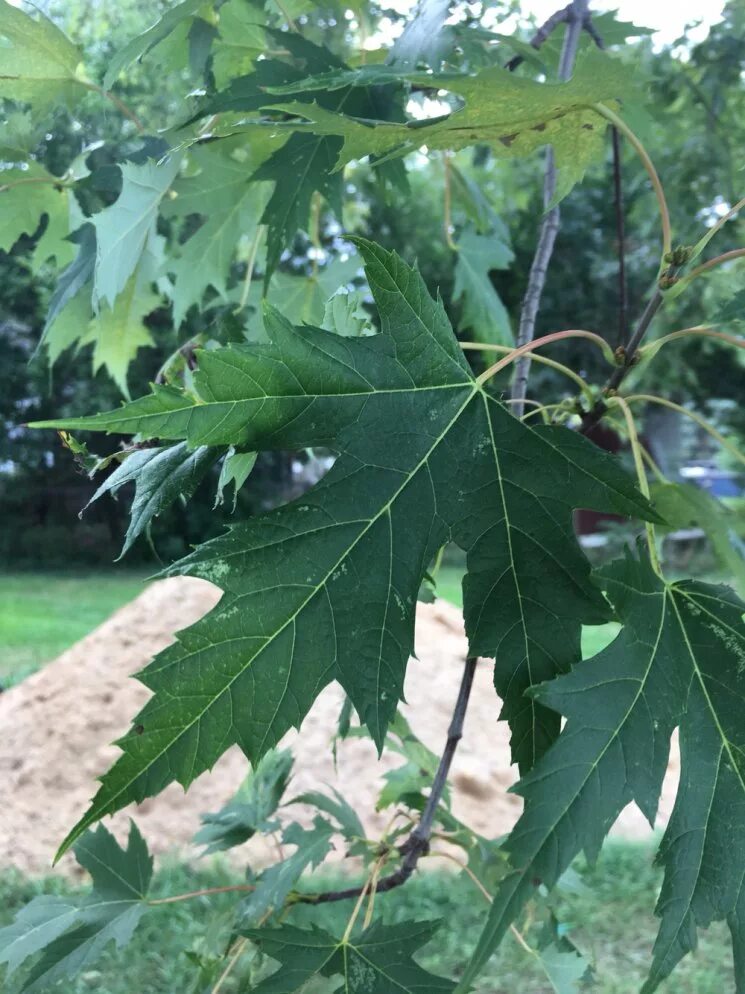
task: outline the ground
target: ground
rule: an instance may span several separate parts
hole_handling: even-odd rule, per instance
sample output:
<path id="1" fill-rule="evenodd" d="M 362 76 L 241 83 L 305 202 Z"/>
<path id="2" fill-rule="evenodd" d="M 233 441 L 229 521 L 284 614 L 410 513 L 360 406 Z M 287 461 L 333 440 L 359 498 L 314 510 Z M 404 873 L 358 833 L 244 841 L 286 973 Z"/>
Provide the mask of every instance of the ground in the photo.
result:
<path id="1" fill-rule="evenodd" d="M 557 906 L 558 914 L 596 969 L 596 985 L 592 989 L 600 994 L 632 994 L 640 989 L 657 925 L 652 914 L 660 883 L 651 845 L 614 841 L 607 845 L 597 867 L 592 870 L 580 861 Z M 124 571 L 74 576 L 28 574 L 0 576 L 0 679 L 17 681 L 69 646 L 142 589 L 142 577 Z M 148 994 L 171 994 L 194 991 L 194 966 L 187 950 L 205 953 L 203 927 L 209 909 L 229 911 L 236 898 L 231 894 L 180 902 L 152 913 L 131 947 L 120 955 L 112 951 L 67 990 L 71 994 L 129 994 L 133 989 Z M 423 955 L 421 963 L 436 973 L 461 969 L 483 917 L 483 906 L 470 881 L 430 872 L 400 890 L 380 898 L 377 907 L 390 922 L 408 918 L 443 918 L 447 924 Z M 714 994 L 733 989 L 728 940 L 720 925 L 704 935 L 696 956 L 688 958 L 660 994 Z M 514 941 L 508 941 L 494 959 L 475 994 L 552 994 L 538 966 Z M 196 865 L 165 864 L 158 871 L 154 895 L 171 895 L 235 881 L 235 871 L 223 863 L 205 861 Z M 71 885 L 59 879 L 31 879 L 14 872 L 0 870 L 0 927 L 10 921 L 17 910 L 34 894 L 60 892 Z M 460 599 L 458 568 L 446 565 L 439 577 L 439 593 L 457 603 Z M 589 631 L 584 654 L 596 652 L 613 635 L 613 625 Z M 350 910 L 340 906 L 323 910 L 324 919 L 314 918 L 317 924 L 343 925 Z M 221 988 L 222 994 L 238 994 L 240 973 Z"/>

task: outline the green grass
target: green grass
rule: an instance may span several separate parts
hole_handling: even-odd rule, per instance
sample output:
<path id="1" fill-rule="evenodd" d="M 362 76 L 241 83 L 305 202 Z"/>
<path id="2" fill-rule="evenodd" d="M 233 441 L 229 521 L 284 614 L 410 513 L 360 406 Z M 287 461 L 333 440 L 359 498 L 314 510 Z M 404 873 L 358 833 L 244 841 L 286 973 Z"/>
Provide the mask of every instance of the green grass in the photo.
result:
<path id="1" fill-rule="evenodd" d="M 595 971 L 594 994 L 637 994 L 647 968 L 656 927 L 652 912 L 660 882 L 660 872 L 652 863 L 652 849 L 644 845 L 615 842 L 608 845 L 594 870 L 578 862 L 579 878 L 569 894 L 558 901 L 559 918 L 570 926 L 570 935 L 590 959 Z M 131 945 L 121 952 L 110 950 L 75 983 L 64 985 L 65 994 L 132 994 L 195 994 L 211 987 L 194 985 L 195 969 L 186 952 L 206 953 L 211 942 L 209 929 L 214 915 L 222 916 L 223 928 L 215 933 L 214 948 L 219 948 L 229 928 L 230 912 L 237 900 L 235 895 L 225 894 L 168 905 L 149 912 Z M 443 927 L 421 957 L 422 966 L 452 977 L 462 970 L 483 921 L 485 905 L 469 881 L 440 873 L 421 874 L 400 889 L 378 897 L 375 910 L 390 924 L 407 919 L 444 919 Z M 734 989 L 729 944 L 723 928 L 717 927 L 702 935 L 697 954 L 687 957 L 659 994 L 721 994 Z M 552 989 L 530 955 L 508 937 L 475 989 L 475 994 L 552 994 Z M 223 863 L 196 869 L 180 865 L 165 866 L 156 876 L 154 896 L 164 896 L 235 882 Z M 37 893 L 65 892 L 63 882 L 33 882 L 8 872 L 0 878 L 0 926 L 10 921 L 17 910 Z M 318 908 L 304 908 L 294 912 L 296 925 L 314 923 L 342 932 L 351 910 L 347 903 Z M 221 990 L 221 994 L 235 994 L 247 990 L 247 962 Z"/>
<path id="2" fill-rule="evenodd" d="M 118 608 L 142 591 L 144 576 L 125 570 L 74 574 L 42 573 L 0 573 L 0 685 L 7 686 L 18 682 L 87 634 Z"/>

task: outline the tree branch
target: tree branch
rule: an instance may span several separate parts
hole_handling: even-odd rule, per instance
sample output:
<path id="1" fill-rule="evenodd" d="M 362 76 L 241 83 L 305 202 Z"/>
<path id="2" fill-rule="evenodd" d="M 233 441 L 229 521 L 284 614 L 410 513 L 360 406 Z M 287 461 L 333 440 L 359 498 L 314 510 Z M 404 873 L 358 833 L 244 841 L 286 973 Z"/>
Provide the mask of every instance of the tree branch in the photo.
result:
<path id="1" fill-rule="evenodd" d="M 573 7 L 573 3 L 569 3 L 567 6 L 557 11 L 548 18 L 540 27 L 531 39 L 529 43 L 532 48 L 539 49 L 552 33 L 559 24 L 567 22 L 571 11 Z M 514 71 L 525 61 L 524 56 L 518 54 L 508 61 L 504 67 L 509 71 Z"/>
<path id="2" fill-rule="evenodd" d="M 534 336 L 536 320 L 549 264 L 560 223 L 560 214 L 558 206 L 553 206 L 544 216 L 522 306 L 517 342 L 517 348 L 530 342 Z M 588 0 L 575 0 L 566 10 L 567 31 L 564 39 L 558 72 L 559 80 L 568 80 L 571 76 L 577 53 L 579 42 L 587 14 Z M 515 414 L 518 418 L 522 416 L 530 367 L 530 356 L 526 355 L 520 359 L 516 367 L 511 396 L 516 403 Z M 556 191 L 556 169 L 553 149 L 549 148 L 547 154 L 543 196 L 545 209 L 549 207 Z"/>
<path id="3" fill-rule="evenodd" d="M 452 761 L 463 733 L 463 725 L 474 680 L 477 658 L 469 657 L 465 662 L 463 674 L 446 742 L 427 801 L 419 822 L 398 850 L 403 859 L 399 867 L 393 872 L 379 881 L 375 888 L 375 893 L 384 893 L 405 884 L 413 873 L 420 859 L 428 853 L 434 819 L 447 782 Z M 297 894 L 293 902 L 315 904 L 330 903 L 360 897 L 368 884 L 361 886 L 315 894 Z"/>

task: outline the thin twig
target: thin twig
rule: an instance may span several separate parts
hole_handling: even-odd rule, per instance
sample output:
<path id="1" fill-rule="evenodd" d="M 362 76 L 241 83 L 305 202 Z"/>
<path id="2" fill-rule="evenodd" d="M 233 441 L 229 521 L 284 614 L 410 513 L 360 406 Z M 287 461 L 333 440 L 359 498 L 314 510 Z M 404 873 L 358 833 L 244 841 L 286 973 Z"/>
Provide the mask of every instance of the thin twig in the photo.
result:
<path id="1" fill-rule="evenodd" d="M 142 134 L 146 130 L 144 125 L 133 110 L 126 105 L 118 96 L 111 91 L 90 82 L 81 81 L 81 85 L 92 92 L 98 93 L 113 104 L 119 111 L 124 116 L 134 124 L 138 132 Z"/>
<path id="2" fill-rule="evenodd" d="M 574 3 L 569 3 L 567 6 L 557 11 L 548 18 L 539 28 L 529 42 L 530 46 L 538 50 L 553 32 L 559 24 L 564 23 L 569 19 L 569 15 Z M 524 56 L 517 54 L 505 64 L 505 68 L 510 71 L 517 69 L 525 60 Z"/>
<path id="3" fill-rule="evenodd" d="M 664 299 L 662 293 L 657 289 L 649 301 L 645 309 L 625 352 L 623 363 L 617 367 L 609 379 L 603 391 L 605 397 L 612 396 L 617 390 L 631 369 L 638 361 L 637 350 L 653 319 L 662 305 Z M 600 421 L 607 408 L 607 404 L 605 398 L 600 398 L 591 409 L 583 418 L 580 433 L 585 434 Z"/>
<path id="4" fill-rule="evenodd" d="M 398 850 L 403 859 L 399 867 L 376 884 L 376 893 L 384 893 L 405 884 L 412 875 L 420 859 L 428 853 L 433 824 L 447 781 L 452 761 L 463 732 L 463 726 L 475 674 L 477 659 L 470 656 L 465 662 L 463 674 L 446 742 L 427 801 L 419 822 Z M 369 880 L 362 886 L 313 894 L 298 894 L 295 899 L 296 903 L 322 904 L 363 897 L 368 888 Z"/>
<path id="5" fill-rule="evenodd" d="M 707 261 L 690 271 L 685 277 L 686 282 L 690 281 L 703 273 L 713 268 L 726 262 L 740 258 L 745 257 L 745 247 L 728 251 Z"/>
<path id="6" fill-rule="evenodd" d="M 547 151 L 543 194 L 545 213 L 541 226 L 538 242 L 529 274 L 528 284 L 522 306 L 517 341 L 517 347 L 526 345 L 533 339 L 536 321 L 548 269 L 560 223 L 560 214 L 558 205 L 551 206 L 556 190 L 557 174 L 553 149 L 549 147 Z M 588 6 L 588 0 L 574 0 L 566 12 L 567 28 L 562 48 L 558 72 L 558 79 L 565 81 L 571 77 Z M 526 396 L 531 357 L 527 355 L 517 363 L 511 396 L 518 401 Z M 524 412 L 518 402 L 514 414 L 519 418 Z"/>
<path id="7" fill-rule="evenodd" d="M 237 943 L 235 951 L 216 983 L 212 990 L 212 994 L 218 994 L 224 985 L 237 963 L 240 957 L 243 953 L 249 940 L 244 938 Z"/>
<path id="8" fill-rule="evenodd" d="M 529 341 L 512 350 L 500 360 L 482 373 L 476 378 L 476 382 L 481 385 L 513 362 L 541 347 L 556 341 L 572 338 L 584 338 L 596 344 L 607 357 L 611 353 L 606 341 L 595 333 L 583 330 L 571 329 L 552 333 L 537 339 Z M 512 400 L 516 402 L 520 399 L 513 396 Z"/>

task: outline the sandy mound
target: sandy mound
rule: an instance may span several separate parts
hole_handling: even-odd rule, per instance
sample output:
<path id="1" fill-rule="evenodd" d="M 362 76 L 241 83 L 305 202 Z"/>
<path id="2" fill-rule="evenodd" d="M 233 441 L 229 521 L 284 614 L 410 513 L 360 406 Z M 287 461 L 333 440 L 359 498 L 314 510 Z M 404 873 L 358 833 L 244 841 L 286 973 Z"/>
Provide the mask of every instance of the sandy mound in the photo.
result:
<path id="1" fill-rule="evenodd" d="M 107 769 L 119 751 L 109 743 L 124 732 L 150 692 L 130 677 L 173 639 L 174 632 L 196 621 L 219 600 L 219 590 L 201 579 L 177 578 L 155 583 L 88 636 L 28 680 L 0 696 L 0 779 L 5 797 L 0 812 L 0 866 L 11 865 L 33 873 L 47 871 L 56 845 L 83 811 L 96 786 L 93 779 Z M 521 800 L 505 791 L 515 778 L 509 763 L 508 730 L 496 720 L 499 710 L 488 662 L 479 665 L 463 740 L 453 763 L 454 813 L 475 829 L 491 837 L 508 831 L 521 811 Z M 465 647 L 460 611 L 443 602 L 418 606 L 417 659 L 411 659 L 406 680 L 407 715 L 416 734 L 438 754 L 443 745 L 460 678 Z M 374 813 L 374 798 L 381 774 L 402 761 L 394 755 L 378 763 L 370 742 L 351 739 L 340 748 L 338 768 L 335 772 L 329 743 L 337 720 L 342 694 L 334 685 L 323 692 L 303 726 L 291 794 L 332 784 L 344 794 L 373 833 L 387 818 Z M 186 847 L 199 825 L 199 813 L 215 810 L 228 800 L 247 772 L 247 761 L 237 749 L 230 750 L 210 774 L 203 775 L 186 793 L 177 785 L 113 818 L 113 826 L 122 830 L 129 815 L 134 816 L 155 853 Z M 622 814 L 616 829 L 633 838 L 648 835 L 649 827 L 633 806 Z M 677 776 L 677 756 L 668 774 L 661 806 L 661 818 L 665 820 L 671 810 Z M 289 743 L 298 737 L 294 731 L 285 739 Z"/>

